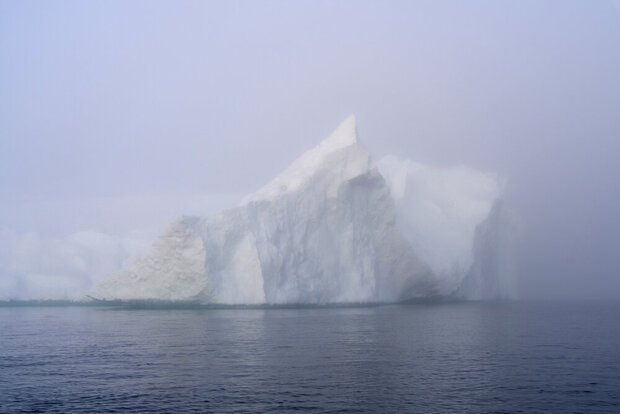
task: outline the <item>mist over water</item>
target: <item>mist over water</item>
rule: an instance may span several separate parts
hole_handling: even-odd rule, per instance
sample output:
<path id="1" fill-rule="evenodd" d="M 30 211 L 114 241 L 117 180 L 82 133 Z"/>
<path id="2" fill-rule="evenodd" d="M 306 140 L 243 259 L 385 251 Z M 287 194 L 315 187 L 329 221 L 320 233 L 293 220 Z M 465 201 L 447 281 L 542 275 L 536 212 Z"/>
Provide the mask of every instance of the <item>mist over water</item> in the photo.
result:
<path id="1" fill-rule="evenodd" d="M 620 218 L 620 0 L 470 1 L 385 0 L 73 1 L 0 0 L 0 412 L 261 412 L 476 413 L 620 412 Z M 339 134 L 329 134 L 345 118 Z"/>
<path id="2" fill-rule="evenodd" d="M 620 12 L 616 1 L 478 2 L 372 2 L 368 1 L 312 2 L 174 2 L 39 3 L 26 1 L 0 2 L 0 282 L 0 298 L 10 290 L 23 298 L 41 297 L 41 292 L 69 298 L 142 253 L 167 222 L 183 214 L 202 215 L 234 204 L 276 175 L 301 152 L 311 147 L 351 111 L 357 115 L 361 140 L 377 160 L 387 153 L 437 167 L 463 165 L 507 177 L 505 204 L 516 211 L 522 223 L 519 269 L 522 298 L 619 298 L 620 195 L 618 189 L 620 141 Z"/>

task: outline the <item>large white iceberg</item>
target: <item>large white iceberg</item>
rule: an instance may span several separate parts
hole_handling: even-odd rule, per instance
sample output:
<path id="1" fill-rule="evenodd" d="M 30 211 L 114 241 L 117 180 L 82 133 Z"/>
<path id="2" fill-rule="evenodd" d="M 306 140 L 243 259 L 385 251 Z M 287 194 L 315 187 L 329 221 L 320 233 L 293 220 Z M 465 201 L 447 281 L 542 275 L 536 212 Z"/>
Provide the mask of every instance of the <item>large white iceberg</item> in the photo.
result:
<path id="1" fill-rule="evenodd" d="M 503 187 L 498 177 L 465 168 L 437 169 L 387 156 L 375 167 L 369 154 L 358 143 L 355 120 L 352 115 L 315 148 L 303 154 L 280 175 L 245 200 L 242 205 L 207 217 L 184 217 L 171 223 L 155 241 L 150 252 L 120 273 L 97 284 L 90 293 L 92 297 L 105 300 L 180 300 L 227 304 L 302 304 L 388 302 L 440 296 L 456 296 L 479 299 L 514 295 L 512 269 L 496 263 L 508 263 L 503 247 L 511 247 L 509 242 L 496 247 L 495 233 L 511 234 L 512 223 L 498 203 Z"/>

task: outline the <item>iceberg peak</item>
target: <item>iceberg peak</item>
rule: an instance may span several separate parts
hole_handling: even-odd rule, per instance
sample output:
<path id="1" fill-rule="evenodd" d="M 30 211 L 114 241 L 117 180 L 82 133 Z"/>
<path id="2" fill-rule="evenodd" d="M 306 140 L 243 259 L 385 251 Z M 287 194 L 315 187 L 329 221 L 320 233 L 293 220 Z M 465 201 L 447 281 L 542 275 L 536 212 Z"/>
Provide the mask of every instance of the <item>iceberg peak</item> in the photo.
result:
<path id="1" fill-rule="evenodd" d="M 355 116 L 351 114 L 341 122 L 339 126 L 325 139 L 319 145 L 334 150 L 357 144 L 358 142 Z"/>
<path id="2" fill-rule="evenodd" d="M 258 201 L 272 198 L 282 194 L 297 190 L 313 176 L 316 172 L 325 167 L 325 163 L 337 152 L 343 151 L 352 155 L 339 160 L 342 165 L 338 168 L 365 170 L 369 168 L 369 155 L 363 151 L 365 155 L 363 165 L 356 165 L 357 163 L 346 163 L 347 158 L 359 158 L 359 147 L 356 128 L 356 120 L 354 115 L 349 115 L 332 133 L 315 147 L 305 152 L 278 176 L 244 201 Z"/>

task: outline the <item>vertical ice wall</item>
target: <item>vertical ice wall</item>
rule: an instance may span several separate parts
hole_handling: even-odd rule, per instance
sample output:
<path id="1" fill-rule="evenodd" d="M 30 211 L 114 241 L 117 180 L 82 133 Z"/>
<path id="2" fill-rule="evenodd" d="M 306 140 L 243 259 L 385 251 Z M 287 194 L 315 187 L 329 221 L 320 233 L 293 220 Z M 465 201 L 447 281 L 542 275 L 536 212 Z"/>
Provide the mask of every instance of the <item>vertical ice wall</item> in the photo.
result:
<path id="1" fill-rule="evenodd" d="M 439 281 L 441 293 L 445 295 L 453 293 L 459 286 L 474 264 L 474 241 L 477 227 L 488 218 L 494 204 L 501 194 L 503 186 L 500 179 L 494 174 L 477 171 L 467 167 L 437 168 L 406 160 L 400 160 L 393 156 L 387 156 L 380 160 L 378 165 L 382 175 L 386 178 L 396 205 L 396 218 L 398 226 L 421 259 L 430 266 Z"/>
<path id="2" fill-rule="evenodd" d="M 516 255 L 519 230 L 519 223 L 513 212 L 507 209 L 502 204 L 500 199 L 494 205 L 488 217 L 477 226 L 474 240 L 473 263 L 457 292 L 457 296 L 468 299 L 478 300 L 483 299 L 513 299 L 518 297 L 517 284 L 517 270 Z"/>

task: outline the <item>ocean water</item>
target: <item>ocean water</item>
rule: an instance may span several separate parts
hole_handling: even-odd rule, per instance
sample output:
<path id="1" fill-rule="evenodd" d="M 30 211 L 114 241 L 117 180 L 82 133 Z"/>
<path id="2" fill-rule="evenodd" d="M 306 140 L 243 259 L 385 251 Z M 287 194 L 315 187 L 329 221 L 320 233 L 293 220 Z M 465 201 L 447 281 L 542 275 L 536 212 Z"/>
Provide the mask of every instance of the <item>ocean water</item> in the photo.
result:
<path id="1" fill-rule="evenodd" d="M 212 412 L 223 413 L 276 412 L 479 413 L 620 413 L 620 302 L 521 302 L 517 303 L 453 303 L 358 307 L 231 309 L 131 309 L 116 307 L 0 307 L 0 412 Z"/>

